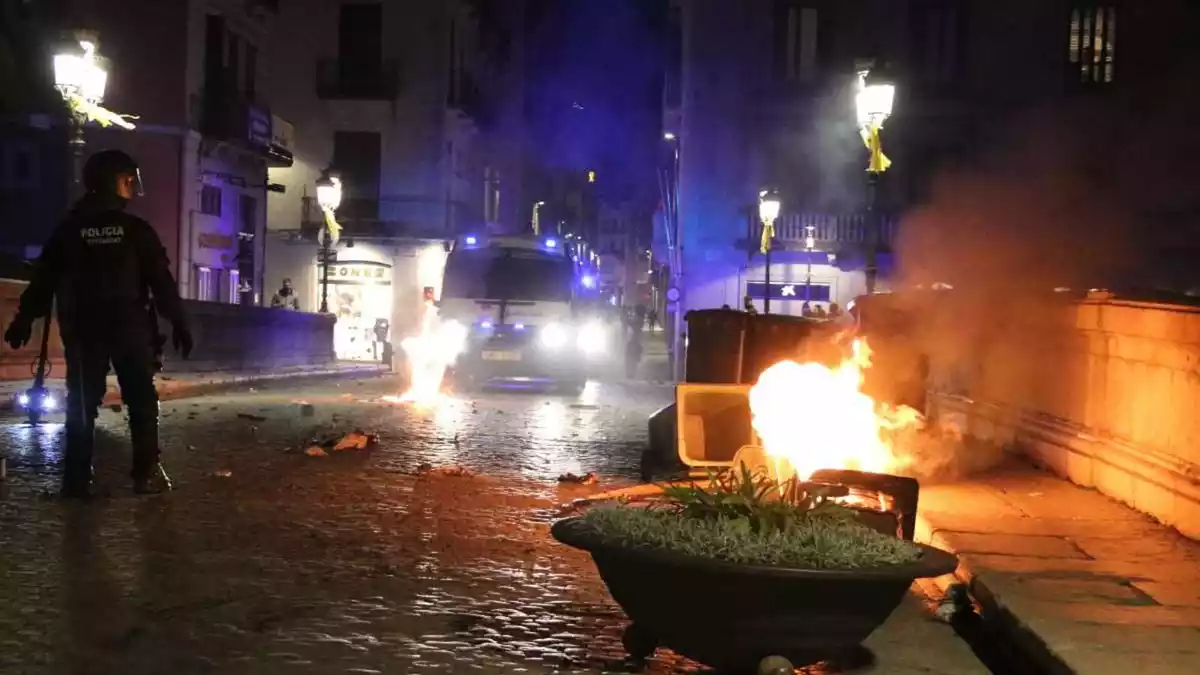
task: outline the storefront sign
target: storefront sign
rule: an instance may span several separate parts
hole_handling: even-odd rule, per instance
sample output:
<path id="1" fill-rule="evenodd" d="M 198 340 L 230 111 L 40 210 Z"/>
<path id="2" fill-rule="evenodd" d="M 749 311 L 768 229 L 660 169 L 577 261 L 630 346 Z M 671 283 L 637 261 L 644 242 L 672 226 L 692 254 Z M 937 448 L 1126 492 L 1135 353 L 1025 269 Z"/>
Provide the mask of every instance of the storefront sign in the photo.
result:
<path id="1" fill-rule="evenodd" d="M 200 233 L 197 237 L 197 243 L 200 249 L 229 250 L 235 248 L 234 236 L 217 233 Z"/>
<path id="2" fill-rule="evenodd" d="M 769 290 L 771 300 L 788 300 L 820 302 L 830 302 L 830 286 L 826 284 L 813 284 L 808 289 L 803 282 L 771 282 Z M 754 299 L 762 299 L 768 296 L 768 288 L 765 282 L 747 282 L 747 295 Z"/>
<path id="3" fill-rule="evenodd" d="M 290 123 L 277 116 L 272 115 L 271 122 L 271 146 L 290 153 L 294 152 L 293 144 L 294 132 L 294 126 Z"/>
<path id="4" fill-rule="evenodd" d="M 253 145 L 265 148 L 270 146 L 272 138 L 272 118 L 266 110 L 258 106 L 247 105 L 247 119 L 248 141 Z"/>
<path id="5" fill-rule="evenodd" d="M 366 263 L 347 263 L 333 266 L 330 271 L 330 283 L 350 284 L 391 285 L 391 268 L 383 265 Z"/>

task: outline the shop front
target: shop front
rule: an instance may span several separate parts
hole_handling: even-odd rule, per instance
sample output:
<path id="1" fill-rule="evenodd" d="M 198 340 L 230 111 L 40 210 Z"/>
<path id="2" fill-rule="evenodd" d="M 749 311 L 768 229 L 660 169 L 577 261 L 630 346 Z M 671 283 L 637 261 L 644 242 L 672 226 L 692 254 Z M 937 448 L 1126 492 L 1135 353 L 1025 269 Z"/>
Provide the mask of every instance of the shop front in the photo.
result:
<path id="1" fill-rule="evenodd" d="M 390 324 L 393 318 L 394 297 L 392 265 L 383 261 L 339 261 L 329 268 L 328 304 L 330 311 L 336 315 L 337 321 L 334 332 L 334 350 L 339 360 L 380 360 L 383 347 L 380 343 L 377 327 Z M 320 269 L 313 276 L 313 306 L 319 306 L 322 289 Z"/>

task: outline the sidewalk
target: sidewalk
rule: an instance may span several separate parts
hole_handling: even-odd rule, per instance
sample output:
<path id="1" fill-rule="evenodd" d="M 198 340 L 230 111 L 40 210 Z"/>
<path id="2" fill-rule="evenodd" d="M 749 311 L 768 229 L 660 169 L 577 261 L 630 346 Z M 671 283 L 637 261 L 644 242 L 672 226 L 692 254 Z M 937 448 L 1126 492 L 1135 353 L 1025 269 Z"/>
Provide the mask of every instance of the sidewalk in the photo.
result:
<path id="1" fill-rule="evenodd" d="M 242 386 L 279 380 L 313 377 L 370 376 L 385 374 L 390 371 L 380 363 L 344 361 L 320 366 L 302 366 L 276 369 L 269 371 L 235 371 L 160 374 L 156 379 L 156 385 L 160 398 L 164 400 L 191 397 L 236 386 Z M 33 377 L 28 380 L 0 381 L 0 409 L 12 408 L 12 397 L 30 387 Z M 110 404 L 121 402 L 115 375 L 109 375 L 108 380 L 108 392 L 103 403 Z M 66 382 L 60 378 L 51 378 L 46 381 L 47 387 L 53 391 L 66 392 Z"/>
<path id="2" fill-rule="evenodd" d="M 960 554 L 959 577 L 970 583 L 973 596 L 1011 628 L 1019 645 L 1043 663 L 1048 672 L 1087 675 L 1178 675 L 1200 673 L 1200 544 L 1098 493 L 1078 487 L 1030 467 L 1013 466 L 963 483 L 921 489 L 917 539 Z"/>

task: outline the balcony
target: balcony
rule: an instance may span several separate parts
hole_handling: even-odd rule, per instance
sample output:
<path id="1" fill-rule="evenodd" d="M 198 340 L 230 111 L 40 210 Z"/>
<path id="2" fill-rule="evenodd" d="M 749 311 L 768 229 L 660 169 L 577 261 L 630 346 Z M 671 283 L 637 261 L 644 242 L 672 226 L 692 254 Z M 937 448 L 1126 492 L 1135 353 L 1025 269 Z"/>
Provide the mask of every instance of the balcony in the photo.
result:
<path id="1" fill-rule="evenodd" d="M 396 99 L 400 92 L 400 72 L 399 63 L 394 60 L 385 60 L 378 63 L 364 65 L 350 61 L 333 58 L 317 60 L 316 69 L 316 88 L 318 98 L 325 100 L 354 100 L 391 101 Z"/>
<path id="2" fill-rule="evenodd" d="M 408 238 L 417 239 L 442 239 L 456 236 L 456 228 L 464 231 L 482 231 L 487 226 L 479 215 L 468 204 L 421 196 L 386 196 L 381 198 L 344 198 L 338 210 L 338 222 L 343 228 L 342 236 L 349 238 L 376 239 Z M 320 208 L 314 197 L 303 197 L 301 230 L 308 236 L 315 237 L 324 223 Z M 451 222 L 447 223 L 447 205 L 451 210 Z"/>
<path id="3" fill-rule="evenodd" d="M 836 252 L 849 248 L 861 248 L 872 242 L 872 222 L 878 223 L 878 245 L 884 250 L 890 250 L 898 229 L 898 220 L 886 214 L 834 214 L 812 213 L 789 213 L 781 216 L 775 224 L 775 249 L 780 250 L 805 250 L 808 233 L 811 226 L 815 250 Z M 757 251 L 762 231 L 762 224 L 756 216 L 748 225 L 749 236 L 741 242 L 743 246 L 752 247 Z"/>
<path id="4" fill-rule="evenodd" d="M 232 78 L 223 69 L 209 74 L 206 81 L 206 86 L 200 97 L 200 130 L 205 137 L 235 144 L 265 156 L 269 155 L 272 141 L 272 115 L 267 107 L 259 104 L 249 95 L 232 85 Z"/>

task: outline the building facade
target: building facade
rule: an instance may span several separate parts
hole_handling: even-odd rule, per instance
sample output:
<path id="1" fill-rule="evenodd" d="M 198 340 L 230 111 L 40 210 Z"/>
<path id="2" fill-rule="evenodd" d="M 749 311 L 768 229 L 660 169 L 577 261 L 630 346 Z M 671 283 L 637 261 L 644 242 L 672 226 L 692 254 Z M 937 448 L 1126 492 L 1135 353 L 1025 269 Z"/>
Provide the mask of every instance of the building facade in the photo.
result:
<path id="1" fill-rule="evenodd" d="M 87 128 L 88 152 L 109 148 L 124 149 L 136 158 L 141 167 L 147 194 L 133 202 L 130 210 L 155 226 L 169 254 L 184 298 L 249 305 L 261 303 L 268 165 L 290 161 L 286 154 L 272 151 L 272 117 L 259 88 L 263 75 L 261 49 L 271 29 L 277 4 L 271 0 L 193 0 L 171 3 L 131 0 L 98 3 L 64 0 L 46 20 L 48 38 L 79 28 L 97 33 L 100 52 L 111 61 L 104 107 L 137 117 L 135 130 Z M 54 198 L 18 221 L 38 223 L 26 239 L 44 239 L 50 214 L 57 220 L 66 209 L 70 179 L 65 146 L 65 116 L 61 110 L 33 116 L 19 131 L 20 122 L 9 122 L 6 147 L 14 147 L 16 174 L 27 175 L 25 190 Z M 55 52 L 51 41 L 45 54 Z"/>
<path id="2" fill-rule="evenodd" d="M 282 6 L 267 56 L 272 75 L 269 85 L 273 101 L 292 124 L 293 166 L 271 170 L 270 180 L 284 188 L 269 198 L 268 279 L 276 287 L 285 278 L 293 280 L 303 311 L 319 311 L 324 270 L 318 257 L 323 214 L 315 198 L 315 183 L 327 168 L 342 180 L 343 198 L 336 215 L 342 230 L 325 300 L 339 319 L 336 349 L 342 357 L 361 357 L 361 343 L 381 318 L 389 321 L 396 340 L 417 329 L 424 306 L 424 287 L 440 285 L 440 268 L 430 268 L 431 261 L 444 256 L 443 242 L 469 232 L 518 230 L 521 169 L 522 3 L 479 0 L 420 0 L 402 3 L 303 0 Z"/>
<path id="3" fill-rule="evenodd" d="M 679 135 L 683 309 L 741 305 L 744 295 L 772 295 L 772 311 L 799 314 L 805 297 L 844 304 L 865 290 L 866 251 L 877 242 L 884 289 L 900 215 L 927 200 L 939 177 L 977 162 L 1004 137 L 998 132 L 1023 114 L 1044 107 L 1078 106 L 1081 119 L 1123 105 L 1137 90 L 1140 97 L 1178 63 L 1178 25 L 1186 25 L 1186 3 L 1179 0 L 1092 3 L 1067 0 L 996 3 L 973 0 L 746 0 L 737 4 L 713 0 L 677 2 L 680 50 L 678 116 L 674 114 L 672 78 L 668 73 L 665 130 Z M 887 71 L 898 84 L 894 112 L 883 131 L 884 149 L 895 165 L 879 179 L 873 211 L 867 212 L 866 152 L 858 135 L 854 106 L 858 70 L 867 62 Z M 757 194 L 766 185 L 779 188 L 783 202 L 768 288 L 762 254 L 758 254 Z M 809 279 L 820 288 L 803 289 Z"/>

